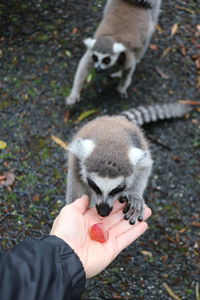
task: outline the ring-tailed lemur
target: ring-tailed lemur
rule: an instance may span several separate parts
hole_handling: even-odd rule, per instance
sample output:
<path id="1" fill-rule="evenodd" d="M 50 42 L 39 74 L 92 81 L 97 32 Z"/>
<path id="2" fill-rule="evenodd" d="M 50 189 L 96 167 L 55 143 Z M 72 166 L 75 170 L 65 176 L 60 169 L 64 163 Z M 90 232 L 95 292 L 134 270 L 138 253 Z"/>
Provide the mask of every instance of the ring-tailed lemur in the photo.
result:
<path id="1" fill-rule="evenodd" d="M 124 211 L 126 219 L 132 224 L 139 220 L 143 220 L 144 206 L 143 193 L 150 175 L 152 166 L 152 160 L 148 144 L 141 130 L 138 125 L 158 120 L 182 116 L 192 108 L 179 103 L 174 104 L 154 105 L 146 107 L 142 106 L 124 112 L 120 115 L 116 116 L 105 116 L 97 118 L 83 126 L 74 137 L 69 146 L 67 188 L 66 200 L 69 204 L 85 193 L 89 196 L 91 206 L 95 206 L 99 215 L 106 216 L 111 212 L 115 199 L 127 200 L 127 204 Z"/>
<path id="2" fill-rule="evenodd" d="M 66 104 L 73 104 L 80 99 L 80 93 L 83 85 L 92 66 L 98 71 L 107 69 L 115 65 L 119 65 L 120 70 L 110 76 L 115 77 L 121 77 L 118 90 L 122 96 L 126 96 L 127 89 L 131 83 L 131 79 L 137 63 L 141 60 L 149 44 L 150 39 L 155 29 L 160 9 L 161 0 L 108 0 L 104 11 L 103 18 L 99 25 L 93 38 L 89 38 L 83 41 L 87 47 L 87 50 L 81 59 L 78 66 L 75 76 L 72 89 L 70 94 L 66 100 Z"/>

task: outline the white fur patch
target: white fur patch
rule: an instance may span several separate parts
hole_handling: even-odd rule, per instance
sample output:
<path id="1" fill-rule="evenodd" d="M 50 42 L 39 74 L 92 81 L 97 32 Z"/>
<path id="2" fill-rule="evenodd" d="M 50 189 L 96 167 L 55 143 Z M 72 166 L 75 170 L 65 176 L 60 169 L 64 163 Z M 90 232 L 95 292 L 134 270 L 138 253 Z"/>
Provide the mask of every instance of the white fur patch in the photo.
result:
<path id="1" fill-rule="evenodd" d="M 92 49 L 96 41 L 96 39 L 88 38 L 83 41 L 84 43 L 87 47 L 87 48 Z"/>
<path id="2" fill-rule="evenodd" d="M 94 142 L 92 140 L 88 139 L 83 139 L 79 138 L 75 140 L 69 145 L 69 151 L 76 155 L 79 159 L 84 159 L 88 157 L 92 152 L 95 146 Z"/>
<path id="3" fill-rule="evenodd" d="M 146 156 L 146 152 L 138 148 L 134 147 L 133 147 L 129 150 L 128 154 L 129 158 L 130 158 L 131 162 L 135 167 L 139 161 Z"/>
<path id="4" fill-rule="evenodd" d="M 113 48 L 113 52 L 116 53 L 120 53 L 124 51 L 125 51 L 126 47 L 121 43 L 114 43 Z"/>
<path id="5" fill-rule="evenodd" d="M 89 175 L 91 175 L 91 178 L 101 190 L 104 196 L 107 196 L 110 192 L 111 191 L 119 185 L 121 184 L 124 178 L 125 177 L 120 176 L 115 178 L 103 177 L 99 176 L 95 173 L 93 173 Z"/>

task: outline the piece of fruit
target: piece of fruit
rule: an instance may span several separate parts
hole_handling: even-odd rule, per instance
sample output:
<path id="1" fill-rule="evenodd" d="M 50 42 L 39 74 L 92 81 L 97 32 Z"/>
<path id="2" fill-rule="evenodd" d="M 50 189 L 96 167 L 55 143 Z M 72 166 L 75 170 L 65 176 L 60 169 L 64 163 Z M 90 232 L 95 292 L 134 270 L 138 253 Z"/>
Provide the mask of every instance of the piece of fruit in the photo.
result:
<path id="1" fill-rule="evenodd" d="M 107 241 L 109 237 L 109 231 L 105 228 L 103 223 L 98 223 L 93 225 L 92 224 L 90 231 L 90 235 L 91 239 L 102 243 Z"/>

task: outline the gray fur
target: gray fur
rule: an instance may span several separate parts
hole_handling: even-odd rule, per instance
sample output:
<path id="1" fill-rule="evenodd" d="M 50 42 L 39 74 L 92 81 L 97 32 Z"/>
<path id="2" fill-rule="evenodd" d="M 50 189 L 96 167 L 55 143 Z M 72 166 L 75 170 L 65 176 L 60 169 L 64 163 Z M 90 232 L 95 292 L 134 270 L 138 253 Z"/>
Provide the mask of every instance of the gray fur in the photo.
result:
<path id="1" fill-rule="evenodd" d="M 103 54 L 107 54 L 112 55 L 114 54 L 113 49 L 113 45 L 115 41 L 112 37 L 108 36 L 101 36 L 103 37 L 99 37 L 96 41 L 94 45 L 92 50 L 95 52 L 96 51 Z"/>
<path id="2" fill-rule="evenodd" d="M 118 64 L 119 58 L 123 53 L 123 64 L 119 65 L 121 73 L 117 72 L 119 78 L 120 75 L 120 82 L 117 88 L 118 92 L 123 96 L 126 96 L 127 90 L 131 83 L 133 73 L 134 73 L 137 64 L 142 59 L 148 47 L 150 40 L 155 28 L 160 10 L 161 0 L 108 0 L 105 7 L 102 20 L 99 25 L 95 33 L 93 38 L 84 41 L 88 49 L 80 61 L 76 72 L 71 92 L 66 101 L 67 104 L 73 104 L 80 99 L 81 90 L 89 72 L 92 67 L 96 68 L 98 70 L 104 70 Z M 105 63 L 104 59 L 106 56 L 110 58 L 110 62 Z M 94 60 L 94 54 L 98 58 Z M 111 77 L 115 77 L 116 73 Z"/>
<path id="3" fill-rule="evenodd" d="M 137 125 L 165 118 L 181 117 L 192 109 L 188 106 L 177 103 L 173 104 L 154 105 L 145 107 L 143 106 L 127 111 L 117 116 L 106 116 L 97 118 L 83 126 L 74 137 L 69 147 L 67 189 L 66 200 L 68 204 L 84 194 L 89 196 L 91 206 L 96 206 L 97 211 L 100 215 L 104 216 L 112 210 L 114 201 L 120 198 L 125 198 L 129 207 L 125 214 L 125 219 L 129 219 L 129 223 L 133 224 L 137 219 L 142 220 L 144 212 L 144 205 L 143 194 L 151 173 L 152 161 L 148 143 L 142 131 Z M 100 193 L 91 188 L 88 182 L 88 178 L 94 182 L 102 192 Z M 124 190 L 114 195 L 109 193 L 118 186 L 125 186 Z M 116 186 L 113 185 L 113 180 L 116 180 Z M 108 189 L 112 186 L 111 190 Z"/>

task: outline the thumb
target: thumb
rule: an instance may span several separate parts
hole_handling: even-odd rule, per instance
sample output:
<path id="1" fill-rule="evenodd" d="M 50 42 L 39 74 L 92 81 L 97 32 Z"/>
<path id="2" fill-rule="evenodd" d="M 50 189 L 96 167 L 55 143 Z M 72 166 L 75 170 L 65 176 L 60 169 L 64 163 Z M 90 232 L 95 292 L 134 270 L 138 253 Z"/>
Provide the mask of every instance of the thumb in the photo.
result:
<path id="1" fill-rule="evenodd" d="M 74 201 L 71 205 L 75 208 L 82 214 L 84 214 L 88 208 L 89 206 L 89 197 L 86 195 L 81 196 L 79 199 L 78 199 Z"/>
<path id="2" fill-rule="evenodd" d="M 117 241 L 118 247 L 118 251 L 120 252 L 125 248 L 128 246 L 143 234 L 148 228 L 148 226 L 146 222 L 142 222 L 140 223 L 139 223 L 126 232 L 119 236 L 118 235 Z"/>

